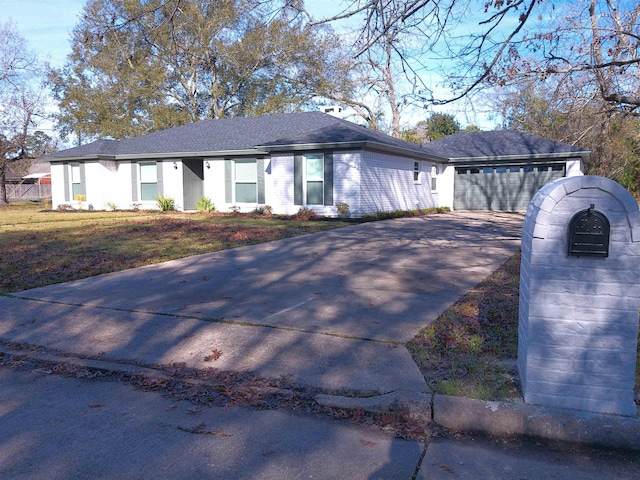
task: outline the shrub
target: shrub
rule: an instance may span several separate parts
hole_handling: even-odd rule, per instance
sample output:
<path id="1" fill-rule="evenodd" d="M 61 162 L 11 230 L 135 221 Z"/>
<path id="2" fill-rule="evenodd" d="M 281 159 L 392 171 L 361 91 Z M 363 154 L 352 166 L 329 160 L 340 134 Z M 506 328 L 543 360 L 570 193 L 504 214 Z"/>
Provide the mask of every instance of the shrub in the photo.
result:
<path id="1" fill-rule="evenodd" d="M 240 208 L 241 207 L 233 205 L 235 206 L 231 206 L 229 209 L 233 214 L 237 214 L 240 213 Z"/>
<path id="2" fill-rule="evenodd" d="M 263 205 L 265 206 L 260 206 L 255 208 L 253 211 L 254 214 L 269 216 L 273 215 L 272 208 L 272 207 L 268 205 Z"/>
<path id="3" fill-rule="evenodd" d="M 162 212 L 176 210 L 175 200 L 170 197 L 166 197 L 162 195 L 158 195 L 155 199 L 158 207 Z"/>
<path id="4" fill-rule="evenodd" d="M 214 203 L 208 197 L 202 196 L 198 201 L 196 205 L 196 207 L 197 211 L 207 213 L 212 213 L 216 212 L 216 209 Z"/>
<path id="5" fill-rule="evenodd" d="M 117 209 L 117 204 L 114 202 L 109 201 L 107 204 L 108 209 L 112 211 L 116 211 Z"/>
<path id="6" fill-rule="evenodd" d="M 305 207 L 301 207 L 298 212 L 294 215 L 294 219 L 299 220 L 309 220 L 314 219 L 318 216 L 317 215 L 314 211 L 310 209 Z"/>
<path id="7" fill-rule="evenodd" d="M 336 204 L 336 207 L 340 215 L 344 217 L 345 216 L 349 214 L 350 208 L 349 204 L 345 202 L 340 202 Z"/>
<path id="8" fill-rule="evenodd" d="M 362 215 L 361 220 L 366 222 L 371 221 L 384 220 L 398 218 L 417 216 L 436 214 L 450 212 L 450 207 L 438 207 L 436 208 L 428 208 L 405 211 L 401 210 L 387 211 L 378 211 L 374 213 L 366 213 Z"/>

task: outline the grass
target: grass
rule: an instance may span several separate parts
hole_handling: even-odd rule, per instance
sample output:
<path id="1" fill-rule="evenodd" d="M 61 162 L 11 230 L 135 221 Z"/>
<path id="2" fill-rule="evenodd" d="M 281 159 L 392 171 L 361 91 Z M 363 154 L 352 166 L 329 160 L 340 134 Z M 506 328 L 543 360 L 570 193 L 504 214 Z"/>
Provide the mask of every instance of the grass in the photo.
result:
<path id="1" fill-rule="evenodd" d="M 482 399 L 505 399 L 519 397 L 519 387 L 515 365 L 517 354 L 517 338 L 520 253 L 509 259 L 502 267 L 465 295 L 409 342 L 408 347 L 431 389 L 438 393 Z"/>
<path id="2" fill-rule="evenodd" d="M 420 332 L 407 346 L 433 392 L 448 395 L 462 396 L 484 400 L 512 400 L 521 398 L 517 369 L 516 370 L 520 261 L 519 251 L 491 275 L 461 298 L 431 324 Z M 635 386 L 635 397 L 640 398 L 640 348 L 637 355 Z"/>
<path id="3" fill-rule="evenodd" d="M 123 211 L 108 212 L 100 211 L 71 211 L 67 212 L 45 211 L 40 203 L 14 203 L 0 207 L 0 293 L 7 293 L 140 266 L 193 255 L 296 236 L 349 225 L 347 222 L 331 220 L 301 221 L 256 215 L 188 214 L 175 212 Z"/>

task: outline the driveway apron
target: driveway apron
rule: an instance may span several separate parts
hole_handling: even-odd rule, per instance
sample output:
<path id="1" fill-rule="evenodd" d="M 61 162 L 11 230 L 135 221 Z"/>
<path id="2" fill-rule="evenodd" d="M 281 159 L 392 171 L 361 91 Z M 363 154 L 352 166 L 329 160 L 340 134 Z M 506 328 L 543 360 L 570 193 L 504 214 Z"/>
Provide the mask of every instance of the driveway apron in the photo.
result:
<path id="1" fill-rule="evenodd" d="M 31 343 L 83 355 L 99 355 L 106 359 L 160 364 L 183 362 L 190 366 L 249 371 L 269 377 L 285 376 L 297 383 L 335 391 L 393 392 L 401 390 L 424 391 L 426 387 L 404 344 L 468 290 L 501 265 L 519 247 L 522 215 L 492 212 L 457 212 L 446 214 L 373 222 L 259 245 L 242 247 L 20 292 L 10 297 L 0 297 L 0 337 L 6 341 Z"/>

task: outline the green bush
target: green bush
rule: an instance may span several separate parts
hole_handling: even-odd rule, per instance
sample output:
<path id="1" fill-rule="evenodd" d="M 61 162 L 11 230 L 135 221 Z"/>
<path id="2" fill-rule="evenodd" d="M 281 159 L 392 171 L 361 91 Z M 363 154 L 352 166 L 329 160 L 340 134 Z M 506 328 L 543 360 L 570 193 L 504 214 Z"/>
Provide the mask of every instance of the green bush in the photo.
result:
<path id="1" fill-rule="evenodd" d="M 170 197 L 166 197 L 162 195 L 158 195 L 155 199 L 157 205 L 160 210 L 164 212 L 167 211 L 171 211 L 176 210 L 175 200 Z"/>
<path id="2" fill-rule="evenodd" d="M 208 197 L 202 196 L 198 201 L 196 205 L 196 207 L 197 211 L 207 213 L 212 213 L 216 212 L 216 209 L 214 203 Z"/>

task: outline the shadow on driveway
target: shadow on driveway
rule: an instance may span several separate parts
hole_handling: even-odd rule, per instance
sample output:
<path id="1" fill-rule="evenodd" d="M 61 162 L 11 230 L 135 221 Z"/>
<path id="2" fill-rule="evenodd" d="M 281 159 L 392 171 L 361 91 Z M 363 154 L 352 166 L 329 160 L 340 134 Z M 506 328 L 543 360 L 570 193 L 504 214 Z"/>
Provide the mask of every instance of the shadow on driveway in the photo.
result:
<path id="1" fill-rule="evenodd" d="M 295 382 L 333 391 L 389 392 L 398 390 L 425 391 L 426 387 L 404 344 L 463 294 L 497 268 L 519 247 L 522 215 L 481 212 L 458 212 L 447 214 L 374 222 L 259 245 L 238 248 L 26 291 L 0 299 L 0 337 L 8 341 L 34 344 L 85 355 L 100 355 L 104 358 L 160 364 L 183 361 L 189 366 L 253 372 L 268 377 L 286 376 Z M 214 350 L 221 354 L 215 362 L 205 360 Z"/>

